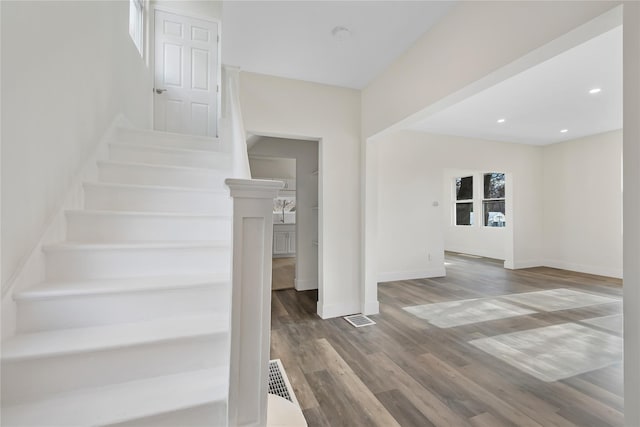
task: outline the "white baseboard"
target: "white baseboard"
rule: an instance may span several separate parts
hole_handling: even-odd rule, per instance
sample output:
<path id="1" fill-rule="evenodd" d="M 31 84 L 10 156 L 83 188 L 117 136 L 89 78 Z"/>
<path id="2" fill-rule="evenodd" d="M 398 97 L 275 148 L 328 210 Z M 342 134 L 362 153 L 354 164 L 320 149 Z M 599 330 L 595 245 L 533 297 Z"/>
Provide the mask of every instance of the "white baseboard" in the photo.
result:
<path id="1" fill-rule="evenodd" d="M 522 261 L 514 261 L 513 264 L 513 268 L 510 269 L 522 269 L 526 268 L 539 267 L 544 265 L 543 261 L 537 260 L 526 260 Z M 508 268 L 506 264 L 505 263 L 505 268 Z"/>
<path id="2" fill-rule="evenodd" d="M 446 271 L 444 265 L 425 270 L 409 271 L 390 272 L 386 272 L 378 273 L 378 282 L 385 282 L 407 280 L 420 279 L 424 278 L 445 277 L 446 275 Z"/>
<path id="3" fill-rule="evenodd" d="M 369 301 L 364 303 L 362 310 L 362 314 L 367 315 L 371 315 L 378 314 L 379 312 L 379 303 L 376 299 L 376 301 Z"/>
<path id="4" fill-rule="evenodd" d="M 360 313 L 360 307 L 358 302 L 349 303 L 327 304 L 322 304 L 319 300 L 317 308 L 317 313 L 322 319 L 326 319 L 344 316 L 354 314 Z"/>
<path id="5" fill-rule="evenodd" d="M 623 273 L 622 269 L 606 267 L 594 265 L 587 265 L 556 260 L 544 260 L 542 264 L 547 267 L 555 268 L 577 272 L 622 279 Z"/>
<path id="6" fill-rule="evenodd" d="M 294 282 L 294 286 L 297 291 L 302 291 L 318 289 L 318 285 L 317 280 L 311 279 L 298 279 L 296 278 Z"/>
<path id="7" fill-rule="evenodd" d="M 57 207 L 47 221 L 40 239 L 28 254 L 23 258 L 15 272 L 2 290 L 2 326 L 1 335 L 3 339 L 15 333 L 16 319 L 16 307 L 12 295 L 16 292 L 43 281 L 45 277 L 45 258 L 41 247 L 49 244 L 65 240 L 66 234 L 66 225 L 65 210 L 82 209 L 84 204 L 84 197 L 82 185 L 84 181 L 97 181 L 98 174 L 97 161 L 108 159 L 108 143 L 113 140 L 118 127 L 130 126 L 128 120 L 122 115 L 118 115 L 96 144 L 91 154 L 85 161 L 80 171 L 74 178 L 67 192 L 60 201 Z"/>

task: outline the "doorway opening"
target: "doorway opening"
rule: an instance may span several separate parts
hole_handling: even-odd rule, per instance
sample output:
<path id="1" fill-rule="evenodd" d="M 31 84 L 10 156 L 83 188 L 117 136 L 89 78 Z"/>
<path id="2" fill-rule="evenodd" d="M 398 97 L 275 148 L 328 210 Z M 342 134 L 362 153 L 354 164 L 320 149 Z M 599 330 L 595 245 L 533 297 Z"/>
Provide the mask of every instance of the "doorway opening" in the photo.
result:
<path id="1" fill-rule="evenodd" d="M 319 250 L 321 238 L 319 234 L 319 222 L 321 208 L 319 202 L 319 183 L 318 154 L 319 142 L 315 140 L 308 140 L 262 136 L 257 136 L 254 131 L 248 142 L 249 160 L 252 178 L 257 179 L 270 179 L 283 181 L 286 185 L 274 203 L 273 221 L 274 226 L 273 243 L 273 268 L 272 284 L 274 290 L 285 289 L 294 289 L 298 291 L 306 291 L 317 290 L 321 296 L 321 284 L 319 278 Z"/>
<path id="2" fill-rule="evenodd" d="M 284 187 L 280 192 L 278 197 L 273 202 L 272 284 L 272 290 L 278 290 L 295 288 L 296 266 L 296 159 L 272 157 L 251 157 L 250 162 L 252 177 L 256 179 L 266 179 L 284 181 Z"/>

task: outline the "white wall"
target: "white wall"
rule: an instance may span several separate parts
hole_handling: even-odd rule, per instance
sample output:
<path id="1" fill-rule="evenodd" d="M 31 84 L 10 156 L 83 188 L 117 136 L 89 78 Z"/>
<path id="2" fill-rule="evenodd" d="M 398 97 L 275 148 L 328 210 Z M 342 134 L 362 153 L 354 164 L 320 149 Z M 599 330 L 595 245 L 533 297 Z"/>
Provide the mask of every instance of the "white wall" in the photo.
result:
<path id="1" fill-rule="evenodd" d="M 319 232 L 320 250 L 318 314 L 325 318 L 360 312 L 360 95 L 358 91 L 330 86 L 243 72 L 240 79 L 241 101 L 246 129 L 251 133 L 272 136 L 314 138 L 320 140 L 319 157 L 320 175 L 319 213 L 321 228 Z"/>
<path id="2" fill-rule="evenodd" d="M 622 276 L 622 131 L 616 131 L 546 146 L 543 151 L 544 167 L 544 265 L 589 273 L 617 277 Z"/>
<path id="3" fill-rule="evenodd" d="M 378 146 L 378 276 L 380 280 L 394 280 L 413 277 L 430 277 L 444 275 L 443 254 L 444 249 L 506 259 L 506 267 L 521 267 L 539 264 L 542 245 L 542 147 L 477 140 L 459 137 L 434 135 L 411 131 L 399 131 L 375 139 Z M 451 220 L 452 203 L 448 181 L 458 174 L 473 171 L 507 173 L 507 227 L 499 229 L 453 227 Z M 433 202 L 438 202 L 438 207 L 433 207 Z M 431 263 L 427 258 L 431 253 Z"/>
<path id="4" fill-rule="evenodd" d="M 624 359 L 625 426 L 640 426 L 640 259 L 640 189 L 637 184 L 640 180 L 640 121 L 636 118 L 640 117 L 640 3 L 633 1 L 627 1 L 624 6 L 623 44 L 624 48 L 624 128 L 623 141 L 624 163 L 624 181 L 627 185 L 624 194 L 624 341 L 625 350 Z"/>
<path id="5" fill-rule="evenodd" d="M 422 135 L 406 132 L 400 132 L 389 137 L 376 141 L 378 148 L 378 261 L 377 280 L 381 282 L 426 277 L 444 276 L 443 232 L 440 219 L 442 210 L 441 189 L 442 171 L 430 161 L 431 153 L 429 147 L 421 141 Z M 432 202 L 437 202 L 440 206 L 434 207 Z"/>
<path id="6" fill-rule="evenodd" d="M 262 158 L 250 157 L 249 161 L 251 172 L 251 176 L 254 178 L 270 178 L 274 179 L 281 178 L 296 178 L 296 161 L 290 158 L 275 158 L 271 157 L 267 158 Z M 316 155 L 316 165 L 317 163 L 317 153 Z"/>
<path id="7" fill-rule="evenodd" d="M 318 239 L 317 233 L 318 217 L 313 207 L 318 206 L 318 176 L 312 173 L 318 169 L 318 141 L 309 141 L 266 137 L 259 140 L 249 151 L 250 156 L 273 156 L 295 158 L 296 196 L 296 275 L 294 285 L 296 290 L 303 290 L 318 289 L 318 246 L 314 245 L 313 241 Z M 250 158 L 252 169 L 252 177 L 254 171 L 253 166 L 257 160 L 267 160 Z M 273 176 L 274 179 L 280 176 Z"/>
<path id="8" fill-rule="evenodd" d="M 3 293 L 9 288 L 11 279 L 34 248 L 76 176 L 103 134 L 118 115 L 123 114 L 131 122 L 140 127 L 150 127 L 151 80 L 149 71 L 128 34 L 129 3 L 108 1 L 74 2 L 61 1 L 43 2 L 3 2 L 2 9 L 2 173 L 2 281 Z"/>
<path id="9" fill-rule="evenodd" d="M 594 274 L 622 277 L 622 193 L 621 189 L 622 131 L 616 131 L 542 147 L 477 140 L 405 131 L 378 138 L 378 255 L 379 277 L 380 281 L 416 277 L 438 276 L 442 250 L 454 251 L 507 260 L 513 257 L 514 268 L 541 265 Z M 481 198 L 481 175 L 485 172 L 507 172 L 507 228 L 498 228 L 453 226 L 452 217 L 453 201 L 452 184 L 455 177 L 475 175 L 474 192 Z M 433 201 L 439 201 L 439 208 L 432 207 Z M 432 263 L 428 262 L 428 253 L 432 253 Z"/>

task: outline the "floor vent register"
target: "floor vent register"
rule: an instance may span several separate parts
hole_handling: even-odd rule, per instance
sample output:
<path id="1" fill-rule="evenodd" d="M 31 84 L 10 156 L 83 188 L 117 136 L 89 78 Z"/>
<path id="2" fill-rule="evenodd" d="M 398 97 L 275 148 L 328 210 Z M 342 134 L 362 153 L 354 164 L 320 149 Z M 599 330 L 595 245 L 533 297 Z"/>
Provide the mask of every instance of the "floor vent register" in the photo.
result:
<path id="1" fill-rule="evenodd" d="M 299 406 L 298 402 L 292 388 L 283 366 L 280 359 L 274 359 L 269 362 L 269 374 L 268 393 L 279 396 L 290 401 Z"/>
<path id="2" fill-rule="evenodd" d="M 362 314 L 358 314 L 354 315 L 346 316 L 343 318 L 353 326 L 357 328 L 367 326 L 374 325 L 376 324 L 373 320 L 366 316 Z"/>

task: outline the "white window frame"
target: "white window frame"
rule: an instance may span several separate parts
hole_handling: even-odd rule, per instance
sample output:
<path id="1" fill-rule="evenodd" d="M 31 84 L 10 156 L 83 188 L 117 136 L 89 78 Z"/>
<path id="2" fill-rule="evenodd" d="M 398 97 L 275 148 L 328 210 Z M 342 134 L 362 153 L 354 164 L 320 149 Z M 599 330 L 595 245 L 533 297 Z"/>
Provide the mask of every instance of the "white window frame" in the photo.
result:
<path id="1" fill-rule="evenodd" d="M 506 190 L 507 174 L 504 172 L 483 172 L 481 175 L 481 180 L 482 184 L 481 191 L 481 205 L 482 221 L 481 226 L 491 229 L 501 229 L 505 228 L 507 224 L 506 215 Z M 485 202 L 498 202 L 500 201 L 504 202 L 505 212 L 505 224 L 500 227 L 492 226 L 485 224 Z M 485 176 L 492 174 L 503 174 L 505 182 L 505 187 L 504 191 L 505 197 L 499 198 L 485 198 L 484 187 L 484 182 Z"/>
<path id="2" fill-rule="evenodd" d="M 475 226 L 477 222 L 475 213 L 476 209 L 474 197 L 476 190 L 476 178 L 475 174 L 470 174 L 472 175 L 457 176 L 453 178 L 452 183 L 453 207 L 453 212 L 452 219 L 454 227 L 464 227 L 466 228 Z M 469 176 L 472 180 L 472 199 L 457 200 L 457 179 L 469 178 Z M 457 224 L 457 204 L 468 204 L 471 203 L 472 209 L 471 224 Z"/>
<path id="3" fill-rule="evenodd" d="M 133 41 L 141 56 L 144 57 L 144 23 L 145 7 L 144 0 L 129 0 L 129 33 Z"/>

